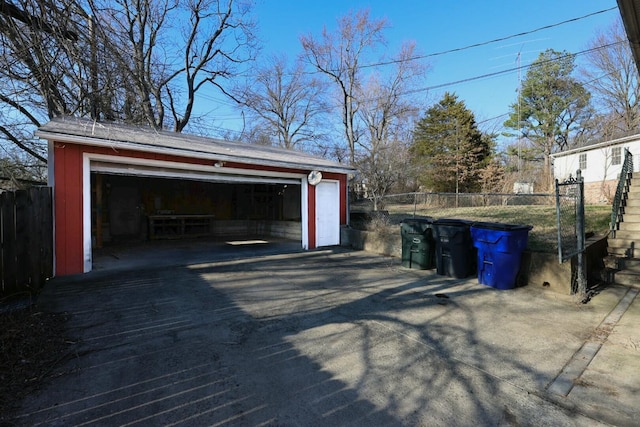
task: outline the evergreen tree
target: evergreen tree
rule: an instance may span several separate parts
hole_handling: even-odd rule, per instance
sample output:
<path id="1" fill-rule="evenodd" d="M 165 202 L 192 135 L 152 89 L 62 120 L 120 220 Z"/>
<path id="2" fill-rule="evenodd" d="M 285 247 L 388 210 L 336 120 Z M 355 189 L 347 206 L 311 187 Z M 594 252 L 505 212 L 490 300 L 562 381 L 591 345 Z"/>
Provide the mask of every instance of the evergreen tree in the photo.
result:
<path id="1" fill-rule="evenodd" d="M 591 116 L 590 101 L 590 93 L 572 75 L 575 67 L 573 55 L 548 49 L 535 60 L 529 69 L 522 83 L 520 99 L 510 106 L 511 111 L 509 118 L 504 125 L 520 132 L 522 136 L 531 142 L 536 151 L 536 156 L 544 161 L 543 175 L 545 180 L 544 185 L 551 189 L 552 177 L 550 154 L 568 148 L 571 144 L 571 139 L 583 130 L 582 124 Z"/>
<path id="2" fill-rule="evenodd" d="M 413 143 L 411 149 L 412 158 L 416 163 L 419 172 L 418 181 L 426 191 L 443 192 L 478 192 L 481 188 L 480 171 L 485 167 L 491 156 L 493 143 L 492 138 L 482 133 L 477 126 L 474 114 L 468 109 L 463 101 L 458 100 L 457 95 L 446 92 L 439 102 L 427 110 L 426 114 L 416 125 L 413 136 Z"/>

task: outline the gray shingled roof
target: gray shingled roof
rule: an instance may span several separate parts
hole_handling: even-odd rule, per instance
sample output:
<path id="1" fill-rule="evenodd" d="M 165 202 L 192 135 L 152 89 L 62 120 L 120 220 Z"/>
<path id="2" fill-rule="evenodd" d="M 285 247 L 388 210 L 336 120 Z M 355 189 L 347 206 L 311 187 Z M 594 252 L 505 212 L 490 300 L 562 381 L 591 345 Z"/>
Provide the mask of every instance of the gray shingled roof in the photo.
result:
<path id="1" fill-rule="evenodd" d="M 134 126 L 113 123 L 97 122 L 92 120 L 72 117 L 54 118 L 35 132 L 37 137 L 48 140 L 114 148 L 210 159 L 233 162 L 308 170 L 317 170 L 342 173 L 354 173 L 355 169 L 339 163 L 304 153 L 280 148 L 242 143 L 167 131 L 156 130 L 150 127 Z"/>

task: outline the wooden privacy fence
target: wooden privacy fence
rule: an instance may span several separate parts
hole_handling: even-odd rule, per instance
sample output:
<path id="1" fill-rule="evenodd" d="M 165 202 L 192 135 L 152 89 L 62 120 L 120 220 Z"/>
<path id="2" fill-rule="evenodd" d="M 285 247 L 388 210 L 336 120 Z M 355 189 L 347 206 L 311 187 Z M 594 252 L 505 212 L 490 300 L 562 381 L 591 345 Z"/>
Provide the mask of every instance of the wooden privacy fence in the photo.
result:
<path id="1" fill-rule="evenodd" d="M 53 273 L 53 229 L 52 206 L 52 192 L 50 187 L 35 187 L 27 190 L 7 191 L 0 193 L 0 275 L 1 281 L 0 298 L 26 293 L 33 294 L 40 290 Z"/>

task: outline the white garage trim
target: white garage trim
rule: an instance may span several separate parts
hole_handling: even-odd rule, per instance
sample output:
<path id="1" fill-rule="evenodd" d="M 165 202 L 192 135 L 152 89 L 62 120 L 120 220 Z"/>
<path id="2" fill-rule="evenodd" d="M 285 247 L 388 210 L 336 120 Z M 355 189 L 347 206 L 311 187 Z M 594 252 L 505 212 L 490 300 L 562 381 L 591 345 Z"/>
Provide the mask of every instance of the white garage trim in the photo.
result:
<path id="1" fill-rule="evenodd" d="M 91 220 L 91 192 L 90 169 L 90 155 L 84 152 L 83 157 L 83 165 L 82 169 L 83 175 L 83 180 L 82 184 L 83 192 L 82 198 L 83 206 L 83 213 L 82 217 L 83 227 L 83 258 L 84 262 L 83 269 L 84 273 L 90 272 L 92 268 L 92 253 Z"/>
<path id="2" fill-rule="evenodd" d="M 297 184 L 301 185 L 302 248 L 308 249 L 308 207 L 306 175 L 297 173 L 266 171 L 212 166 L 151 159 L 137 158 L 90 153 L 83 153 L 83 257 L 84 263 L 83 268 L 85 273 L 91 271 L 92 265 L 91 208 L 91 183 L 90 176 L 91 172 L 98 172 L 125 175 L 185 179 L 213 182 L 246 183 Z"/>
<path id="3" fill-rule="evenodd" d="M 305 251 L 309 249 L 309 226 L 308 203 L 308 183 L 307 178 L 308 177 L 304 176 L 301 181 L 301 205 L 302 239 L 302 247 Z"/>
<path id="4" fill-rule="evenodd" d="M 171 178 L 188 179 L 211 182 L 232 183 L 260 183 L 283 184 L 300 184 L 300 179 L 291 178 L 264 177 L 249 175 L 240 175 L 220 173 L 201 172 L 151 167 L 137 166 L 133 168 L 127 165 L 118 165 L 91 161 L 90 168 L 92 172 L 98 172 L 119 175 L 138 176 L 142 176 L 164 178 Z"/>
<path id="5" fill-rule="evenodd" d="M 304 174 L 285 172 L 264 171 L 251 169 L 247 169 L 231 168 L 223 166 L 219 167 L 206 165 L 185 163 L 170 161 L 166 161 L 151 159 L 127 157 L 90 153 L 84 153 L 83 156 L 88 158 L 92 161 L 96 162 L 111 163 L 116 165 L 129 166 L 139 166 L 160 168 L 180 171 L 199 172 L 206 172 L 220 174 L 238 175 L 268 177 L 291 178 L 295 178 L 299 180 L 305 176 Z"/>

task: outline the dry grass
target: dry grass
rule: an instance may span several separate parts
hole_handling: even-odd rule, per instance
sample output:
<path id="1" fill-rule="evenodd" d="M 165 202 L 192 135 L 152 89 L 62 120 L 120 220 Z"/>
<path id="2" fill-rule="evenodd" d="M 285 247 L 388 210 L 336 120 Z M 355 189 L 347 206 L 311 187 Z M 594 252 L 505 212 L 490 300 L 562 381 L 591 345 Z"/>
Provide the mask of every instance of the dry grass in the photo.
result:
<path id="1" fill-rule="evenodd" d="M 557 224 L 556 209 L 554 205 L 499 206 L 464 208 L 434 208 L 418 205 L 415 214 L 419 216 L 428 216 L 435 219 L 446 218 L 463 219 L 473 221 L 496 222 L 514 224 L 530 225 L 534 227 L 529 234 L 529 250 L 544 252 L 554 252 L 557 247 Z M 611 212 L 611 207 L 606 205 L 593 205 L 585 207 L 586 232 L 604 236 L 608 231 Z M 414 207 L 405 205 L 389 205 L 385 207 L 389 212 L 389 223 L 398 224 L 404 219 L 413 216 Z"/>

